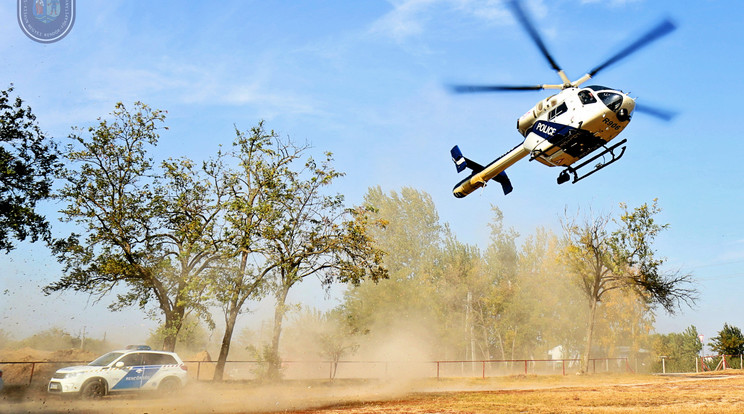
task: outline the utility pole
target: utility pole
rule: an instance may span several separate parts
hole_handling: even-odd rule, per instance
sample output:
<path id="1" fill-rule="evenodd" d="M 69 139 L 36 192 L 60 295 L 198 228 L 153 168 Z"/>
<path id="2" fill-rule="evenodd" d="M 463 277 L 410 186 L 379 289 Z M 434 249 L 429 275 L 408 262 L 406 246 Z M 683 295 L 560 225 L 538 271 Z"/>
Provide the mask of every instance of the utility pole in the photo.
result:
<path id="1" fill-rule="evenodd" d="M 86 326 L 85 325 L 82 329 L 81 338 L 81 344 L 80 349 L 84 351 L 85 349 L 84 345 L 85 345 Z"/>

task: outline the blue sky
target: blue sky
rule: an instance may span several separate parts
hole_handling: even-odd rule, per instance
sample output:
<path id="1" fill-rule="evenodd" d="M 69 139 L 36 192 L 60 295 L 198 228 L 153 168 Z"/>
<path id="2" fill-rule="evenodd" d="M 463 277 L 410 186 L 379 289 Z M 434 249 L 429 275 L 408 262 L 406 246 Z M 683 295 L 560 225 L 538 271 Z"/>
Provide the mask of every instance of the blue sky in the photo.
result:
<path id="1" fill-rule="evenodd" d="M 515 120 L 549 93 L 537 92 L 468 96 L 451 96 L 443 85 L 454 82 L 535 84 L 558 82 L 557 77 L 500 0 L 237 1 L 204 2 L 119 0 L 78 2 L 75 25 L 68 36 L 52 45 L 33 42 L 18 27 L 15 2 L 0 3 L 0 88 L 13 83 L 17 92 L 33 109 L 47 135 L 63 139 L 73 125 L 84 126 L 109 113 L 118 100 L 128 104 L 138 100 L 167 111 L 169 131 L 163 133 L 156 154 L 159 158 L 183 156 L 199 159 L 232 142 L 234 126 L 246 130 L 262 119 L 280 134 L 311 143 L 315 152 L 333 151 L 338 169 L 347 173 L 335 189 L 357 204 L 370 186 L 379 185 L 388 192 L 408 185 L 431 194 L 442 218 L 464 242 L 486 246 L 492 204 L 503 210 L 506 224 L 527 235 L 540 225 L 559 231 L 558 219 L 564 210 L 618 211 L 620 201 L 633 206 L 658 198 L 663 211 L 660 219 L 672 225 L 656 245 L 671 267 L 694 273 L 702 296 L 697 307 L 670 317 L 658 315 L 657 331 L 680 331 L 692 324 L 710 338 L 727 323 L 744 328 L 744 311 L 738 288 L 744 280 L 744 224 L 739 211 L 744 203 L 740 104 L 744 63 L 739 29 L 741 4 L 734 1 L 698 0 L 687 2 L 660 0 L 541 0 L 524 2 L 556 60 L 574 80 L 667 16 L 678 24 L 678 30 L 602 73 L 593 82 L 630 92 L 638 101 L 679 111 L 679 116 L 669 124 L 638 114 L 621 136 L 629 140 L 624 159 L 579 184 L 554 184 L 559 170 L 524 161 L 509 169 L 515 191 L 505 198 L 496 184 L 460 200 L 450 194 L 459 179 L 448 153 L 455 143 L 471 158 L 485 163 L 521 142 Z M 56 325 L 112 335 L 110 326 L 151 328 L 137 310 L 112 314 L 82 295 L 69 294 L 44 298 L 37 290 L 58 276 L 59 268 L 43 247 L 25 245 L 0 260 L 0 327 L 23 334 Z M 296 300 L 334 306 L 317 286 L 306 285 Z"/>

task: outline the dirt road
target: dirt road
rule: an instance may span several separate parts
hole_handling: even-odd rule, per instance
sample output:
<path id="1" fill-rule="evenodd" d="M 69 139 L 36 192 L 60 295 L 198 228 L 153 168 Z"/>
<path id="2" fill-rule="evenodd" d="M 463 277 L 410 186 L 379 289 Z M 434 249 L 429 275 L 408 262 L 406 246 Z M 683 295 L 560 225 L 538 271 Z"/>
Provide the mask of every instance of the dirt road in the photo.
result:
<path id="1" fill-rule="evenodd" d="M 119 395 L 92 402 L 61 398 L 36 391 L 8 390 L 0 396 L 0 412 L 165 413 L 256 413 L 260 412 L 333 413 L 361 414 L 366 413 L 491 413 L 514 412 L 559 413 L 590 412 L 594 413 L 645 412 L 744 412 L 744 376 L 737 371 L 726 375 L 653 376 L 647 375 L 597 375 L 577 377 L 524 376 L 471 380 L 416 380 L 396 383 L 379 381 L 349 382 L 292 382 L 280 385 L 261 385 L 245 383 L 194 383 L 181 393 L 172 397 L 159 397 L 152 395 Z"/>

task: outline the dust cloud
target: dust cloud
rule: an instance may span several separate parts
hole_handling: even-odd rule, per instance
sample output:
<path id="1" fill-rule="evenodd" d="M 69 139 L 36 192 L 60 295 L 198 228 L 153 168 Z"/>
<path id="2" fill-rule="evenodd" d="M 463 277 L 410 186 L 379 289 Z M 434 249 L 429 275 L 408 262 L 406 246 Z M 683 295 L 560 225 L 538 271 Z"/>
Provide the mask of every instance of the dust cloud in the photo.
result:
<path id="1" fill-rule="evenodd" d="M 30 391 L 21 396 L 5 393 L 1 395 L 0 412 L 45 412 L 144 413 L 223 413 L 268 412 L 301 410 L 362 401 L 380 401 L 392 399 L 405 395 L 413 390 L 410 385 L 383 383 L 373 381 L 348 384 L 324 381 L 299 381 L 280 384 L 253 384 L 241 382 L 212 383 L 206 382 L 192 383 L 178 395 L 167 397 L 137 394 L 111 395 L 97 401 L 85 401 L 57 396 L 47 395 L 38 390 Z"/>

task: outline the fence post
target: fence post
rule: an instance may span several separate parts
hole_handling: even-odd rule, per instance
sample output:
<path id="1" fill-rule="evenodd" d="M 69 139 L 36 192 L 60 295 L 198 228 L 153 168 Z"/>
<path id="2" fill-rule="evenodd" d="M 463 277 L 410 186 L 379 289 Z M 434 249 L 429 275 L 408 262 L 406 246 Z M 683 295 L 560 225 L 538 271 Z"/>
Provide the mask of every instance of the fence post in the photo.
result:
<path id="1" fill-rule="evenodd" d="M 562 368 L 563 376 L 567 375 L 566 374 L 566 370 L 565 367 L 566 363 L 565 359 L 563 360 L 562 361 Z"/>
<path id="2" fill-rule="evenodd" d="M 200 375 L 201 365 L 201 361 L 198 361 L 197 364 L 197 370 L 196 381 L 199 381 Z"/>
<path id="3" fill-rule="evenodd" d="M 486 371 L 486 360 L 482 361 L 482 379 L 485 379 L 486 377 L 485 373 Z"/>
<path id="4" fill-rule="evenodd" d="M 437 380 L 440 380 L 440 361 L 436 361 L 437 371 Z"/>
<path id="5" fill-rule="evenodd" d="M 528 372 L 528 361 L 526 360 L 524 360 L 524 370 L 526 376 Z"/>
<path id="6" fill-rule="evenodd" d="M 31 370 L 29 380 L 29 385 L 31 385 L 34 373 L 35 367 L 35 362 L 31 362 Z"/>

